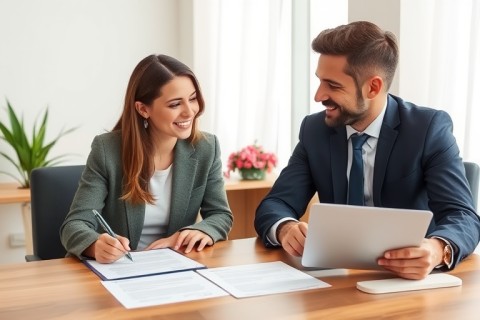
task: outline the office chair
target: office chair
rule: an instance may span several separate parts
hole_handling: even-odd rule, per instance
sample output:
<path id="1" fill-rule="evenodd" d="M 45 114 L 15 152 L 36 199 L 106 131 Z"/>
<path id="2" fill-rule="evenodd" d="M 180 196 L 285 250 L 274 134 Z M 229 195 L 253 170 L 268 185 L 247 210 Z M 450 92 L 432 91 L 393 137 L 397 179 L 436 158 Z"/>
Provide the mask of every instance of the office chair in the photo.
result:
<path id="1" fill-rule="evenodd" d="M 478 164 L 471 162 L 464 162 L 466 177 L 470 186 L 474 202 L 474 206 L 476 210 L 477 208 L 478 199 L 479 191 L 479 183 L 480 167 Z"/>
<path id="2" fill-rule="evenodd" d="M 32 171 L 30 188 L 31 192 L 32 239 L 33 241 L 33 255 L 25 255 L 26 261 L 46 260 L 50 259 L 61 258 L 65 256 L 66 251 L 61 243 L 59 231 L 61 225 L 70 209 L 70 206 L 77 189 L 81 175 L 85 167 L 84 165 L 77 165 L 73 166 L 62 166 L 37 168 Z"/>

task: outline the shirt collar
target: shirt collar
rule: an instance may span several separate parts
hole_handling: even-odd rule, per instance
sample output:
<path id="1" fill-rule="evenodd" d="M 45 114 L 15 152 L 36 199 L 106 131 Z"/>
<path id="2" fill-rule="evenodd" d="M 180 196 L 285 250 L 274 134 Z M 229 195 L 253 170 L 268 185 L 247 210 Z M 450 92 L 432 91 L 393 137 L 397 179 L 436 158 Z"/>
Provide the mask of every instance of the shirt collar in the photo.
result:
<path id="1" fill-rule="evenodd" d="M 384 106 L 381 112 L 376 118 L 376 119 L 362 132 L 367 134 L 371 137 L 377 138 L 378 140 L 386 110 L 388 101 L 388 99 L 386 99 Z M 346 125 L 347 139 L 349 139 L 352 134 L 358 133 L 358 131 L 357 131 L 349 125 Z"/>

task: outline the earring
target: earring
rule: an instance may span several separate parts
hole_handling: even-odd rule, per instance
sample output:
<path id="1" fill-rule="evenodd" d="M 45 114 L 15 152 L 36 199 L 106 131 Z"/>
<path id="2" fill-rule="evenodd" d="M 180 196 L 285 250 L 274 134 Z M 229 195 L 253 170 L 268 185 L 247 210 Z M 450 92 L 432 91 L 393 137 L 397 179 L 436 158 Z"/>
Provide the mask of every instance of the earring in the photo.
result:
<path id="1" fill-rule="evenodd" d="M 146 118 L 143 120 L 144 128 L 147 129 L 149 124 Z"/>

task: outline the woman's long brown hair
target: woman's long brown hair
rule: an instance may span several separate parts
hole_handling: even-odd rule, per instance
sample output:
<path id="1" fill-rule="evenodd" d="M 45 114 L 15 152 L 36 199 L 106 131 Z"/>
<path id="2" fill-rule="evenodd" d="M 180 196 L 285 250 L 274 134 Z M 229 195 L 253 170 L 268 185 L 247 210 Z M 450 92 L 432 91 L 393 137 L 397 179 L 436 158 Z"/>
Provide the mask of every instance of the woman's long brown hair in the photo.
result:
<path id="1" fill-rule="evenodd" d="M 202 137 L 197 125 L 197 118 L 204 112 L 204 102 L 197 79 L 189 67 L 174 58 L 164 55 L 150 55 L 142 60 L 135 68 L 130 78 L 126 92 L 123 113 L 112 131 L 120 130 L 122 139 L 121 155 L 123 167 L 123 189 L 121 199 L 137 204 L 142 203 L 153 203 L 154 199 L 148 188 L 148 183 L 154 171 L 154 149 L 149 130 L 144 128 L 143 122 L 144 118 L 140 116 L 135 107 L 135 102 L 139 101 L 146 105 L 151 105 L 155 99 L 160 96 L 161 88 L 175 77 L 180 76 L 186 76 L 191 79 L 196 90 L 196 95 L 199 105 L 199 111 L 195 117 L 191 135 L 187 140 L 193 145 Z"/>

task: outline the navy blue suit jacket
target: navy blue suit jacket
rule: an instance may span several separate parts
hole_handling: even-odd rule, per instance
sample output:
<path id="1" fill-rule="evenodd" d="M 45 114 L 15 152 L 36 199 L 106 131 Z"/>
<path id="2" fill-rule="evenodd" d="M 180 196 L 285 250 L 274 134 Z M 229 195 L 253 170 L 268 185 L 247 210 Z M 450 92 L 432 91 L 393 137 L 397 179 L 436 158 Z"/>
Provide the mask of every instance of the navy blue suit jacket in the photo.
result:
<path id="1" fill-rule="evenodd" d="M 451 119 L 446 112 L 418 106 L 389 94 L 387 108 L 382 125 L 376 151 L 373 182 L 373 200 L 376 207 L 419 209 L 430 209 L 434 215 L 426 236 L 439 236 L 449 241 L 455 249 L 454 265 L 473 252 L 480 239 L 480 220 L 475 211 L 462 160 L 459 155 L 459 150 L 452 132 L 453 126 Z M 287 166 L 281 173 L 270 192 L 260 204 L 256 211 L 255 226 L 257 232 L 267 246 L 272 246 L 267 237 L 269 229 L 279 220 L 286 217 L 298 219 L 304 214 L 307 206 L 314 193 L 318 192 L 320 201 L 326 203 L 346 204 L 348 184 L 347 175 L 347 161 L 348 143 L 345 126 L 333 128 L 327 126 L 324 121 L 325 111 L 304 117 L 299 134 L 299 142 L 295 148 Z"/>

